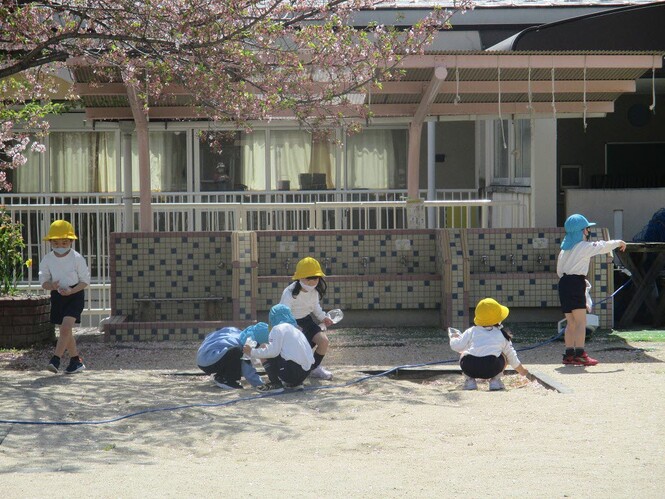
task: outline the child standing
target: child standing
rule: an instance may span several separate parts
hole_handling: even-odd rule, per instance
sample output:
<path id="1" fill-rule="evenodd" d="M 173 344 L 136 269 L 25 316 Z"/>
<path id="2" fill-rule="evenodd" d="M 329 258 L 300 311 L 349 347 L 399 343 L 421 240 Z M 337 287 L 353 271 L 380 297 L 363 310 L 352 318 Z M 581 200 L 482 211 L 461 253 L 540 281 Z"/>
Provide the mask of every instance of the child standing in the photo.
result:
<path id="1" fill-rule="evenodd" d="M 489 379 L 489 390 L 493 391 L 506 389 L 501 379 L 507 362 L 520 374 L 529 378 L 529 372 L 522 365 L 511 342 L 512 334 L 501 324 L 509 314 L 509 309 L 491 298 L 485 298 L 476 305 L 474 321 L 475 325 L 462 333 L 454 328 L 449 328 L 450 345 L 453 350 L 461 353 L 460 366 L 466 377 L 464 385 L 465 390 L 477 390 L 476 378 Z"/>
<path id="2" fill-rule="evenodd" d="M 311 347 L 304 335 L 297 327 L 297 323 L 290 310 L 286 305 L 279 304 L 272 307 L 269 314 L 271 328 L 267 345 L 259 348 L 253 348 L 249 345 L 244 345 L 243 352 L 252 358 L 265 359 L 263 365 L 269 379 L 269 384 L 258 387 L 259 391 L 276 393 L 281 392 L 286 388 L 294 390 L 303 388 L 302 383 L 309 375 L 314 364 L 314 358 Z"/>
<path id="3" fill-rule="evenodd" d="M 233 327 L 226 327 L 208 334 L 199 348 L 197 354 L 197 366 L 206 373 L 212 375 L 214 383 L 222 389 L 243 389 L 239 381 L 242 375 L 254 388 L 263 385 L 262 381 L 250 361 L 242 359 L 243 347 L 249 338 L 259 344 L 268 343 L 268 337 L 269 329 L 267 324 L 262 321 L 243 330 Z"/>
<path id="4" fill-rule="evenodd" d="M 57 374 L 62 356 L 66 350 L 70 357 L 69 365 L 65 370 L 65 374 L 73 374 L 82 371 L 85 367 L 78 352 L 76 343 L 73 333 L 73 328 L 76 323 L 80 323 L 81 316 L 85 303 L 83 290 L 90 285 L 90 275 L 86 261 L 80 254 L 73 249 L 73 241 L 77 239 L 73 226 L 65 220 L 56 220 L 51 225 L 45 240 L 50 242 L 52 251 L 45 255 L 39 266 L 39 281 L 42 288 L 50 291 L 51 308 L 50 319 L 53 324 L 59 325 L 59 334 L 54 353 L 46 369 Z"/>
<path id="5" fill-rule="evenodd" d="M 325 276 L 318 261 L 310 256 L 299 260 L 292 278 L 294 282 L 284 289 L 280 303 L 288 306 L 311 346 L 316 348 L 314 354 L 315 364 L 310 376 L 314 378 L 329 380 L 333 378 L 332 373 L 320 365 L 329 348 L 329 339 L 320 326 L 321 322 L 327 327 L 332 325 L 333 323 L 323 310 L 320 303 L 324 296 L 328 286 L 324 278 Z"/>
<path id="6" fill-rule="evenodd" d="M 589 270 L 590 258 L 596 255 L 611 253 L 612 249 L 619 248 L 623 252 L 626 246 L 625 242 L 621 240 L 599 241 L 589 242 L 590 234 L 590 227 L 597 224 L 589 222 L 582 214 L 573 214 L 566 219 L 564 226 L 566 234 L 560 246 L 561 250 L 557 262 L 557 273 L 560 278 L 558 288 L 561 306 L 567 322 L 564 334 L 565 350 L 563 357 L 563 364 L 568 365 L 590 366 L 597 365 L 598 361 L 588 356 L 585 350 L 585 343 L 588 284 L 586 277 Z"/>

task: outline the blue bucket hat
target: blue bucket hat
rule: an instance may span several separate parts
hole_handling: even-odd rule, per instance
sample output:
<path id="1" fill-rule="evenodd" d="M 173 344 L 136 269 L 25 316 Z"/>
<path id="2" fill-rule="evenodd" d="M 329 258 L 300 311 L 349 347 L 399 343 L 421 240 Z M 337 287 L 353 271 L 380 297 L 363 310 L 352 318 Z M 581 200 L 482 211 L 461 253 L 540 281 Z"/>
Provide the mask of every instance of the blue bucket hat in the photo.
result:
<path id="1" fill-rule="evenodd" d="M 560 247 L 564 250 L 568 250 L 584 239 L 582 231 L 587 228 L 596 225 L 596 223 L 590 222 L 581 214 L 574 214 L 569 216 L 565 222 L 564 227 L 566 234 L 561 243 Z"/>
<path id="2" fill-rule="evenodd" d="M 251 338 L 259 344 L 268 343 L 269 341 L 269 329 L 267 324 L 263 322 L 259 322 L 255 324 L 244 329 L 240 334 L 240 339 L 243 344 L 246 342 L 247 338 Z"/>
<path id="3" fill-rule="evenodd" d="M 288 323 L 292 325 L 297 327 L 297 323 L 290 309 L 287 305 L 279 304 L 272 307 L 269 314 L 269 322 L 272 327 L 282 323 Z"/>

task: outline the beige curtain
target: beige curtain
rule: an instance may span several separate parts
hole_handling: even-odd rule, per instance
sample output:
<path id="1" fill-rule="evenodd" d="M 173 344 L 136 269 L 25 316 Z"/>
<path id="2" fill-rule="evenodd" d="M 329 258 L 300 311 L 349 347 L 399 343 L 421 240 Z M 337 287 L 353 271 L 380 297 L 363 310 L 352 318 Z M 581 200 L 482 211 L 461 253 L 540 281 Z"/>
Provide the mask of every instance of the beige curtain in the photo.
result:
<path id="1" fill-rule="evenodd" d="M 149 132 L 151 192 L 179 192 L 187 190 L 187 151 L 186 134 L 182 132 Z M 136 134 L 132 134 L 132 188 L 136 193 L 139 189 L 138 146 Z"/>
<path id="2" fill-rule="evenodd" d="M 394 150 L 392 130 L 366 130 L 358 134 L 349 136 L 347 143 L 347 160 L 348 188 L 381 189 L 393 188 L 396 168 L 396 158 Z"/>
<path id="3" fill-rule="evenodd" d="M 41 160 L 45 155 L 41 153 L 32 152 L 29 147 L 23 154 L 28 158 L 26 163 L 13 171 L 13 192 L 18 193 L 35 193 L 43 191 L 40 184 L 40 164 Z"/>
<path id="4" fill-rule="evenodd" d="M 115 136 L 114 132 L 53 132 L 49 136 L 50 170 L 50 182 L 51 192 L 61 193 L 68 192 L 109 192 L 116 191 L 116 180 L 117 182 Z"/>
<path id="5" fill-rule="evenodd" d="M 266 142 L 265 139 L 265 132 L 261 131 L 257 131 L 247 134 L 243 134 L 242 147 L 242 178 L 241 183 L 247 186 L 248 190 L 266 190 L 266 176 L 265 153 Z"/>

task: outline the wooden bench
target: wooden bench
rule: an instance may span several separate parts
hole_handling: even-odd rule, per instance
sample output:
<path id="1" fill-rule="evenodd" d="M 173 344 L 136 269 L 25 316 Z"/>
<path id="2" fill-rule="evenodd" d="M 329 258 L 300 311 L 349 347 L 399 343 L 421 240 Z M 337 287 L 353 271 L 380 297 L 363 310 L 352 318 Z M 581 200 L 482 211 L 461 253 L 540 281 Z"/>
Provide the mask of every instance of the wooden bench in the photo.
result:
<path id="1" fill-rule="evenodd" d="M 156 321 L 156 309 L 155 305 L 158 303 L 204 303 L 204 315 L 203 320 L 221 320 L 221 304 L 231 302 L 230 297 L 216 296 L 210 296 L 208 297 L 179 297 L 163 298 L 151 297 L 137 298 L 134 300 L 138 307 L 138 322 L 152 322 Z"/>

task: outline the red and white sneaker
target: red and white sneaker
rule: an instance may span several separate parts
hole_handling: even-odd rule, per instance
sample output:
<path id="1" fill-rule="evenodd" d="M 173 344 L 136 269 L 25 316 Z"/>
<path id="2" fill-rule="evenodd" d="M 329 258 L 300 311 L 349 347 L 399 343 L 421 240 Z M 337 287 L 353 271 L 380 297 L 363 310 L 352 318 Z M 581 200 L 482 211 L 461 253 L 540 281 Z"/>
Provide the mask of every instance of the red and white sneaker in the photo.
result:
<path id="1" fill-rule="evenodd" d="M 577 365 L 576 361 L 575 360 L 575 356 L 573 355 L 565 355 L 564 353 L 563 357 L 563 361 L 562 361 L 564 365 Z"/>
<path id="2" fill-rule="evenodd" d="M 593 358 L 589 357 L 589 356 L 585 350 L 581 355 L 579 355 L 575 356 L 574 361 L 575 361 L 575 365 L 588 366 L 593 366 L 598 365 L 599 361 Z"/>
<path id="3" fill-rule="evenodd" d="M 563 355 L 563 365 L 586 366 L 593 366 L 598 365 L 599 361 L 588 356 L 585 350 L 581 355 Z"/>

